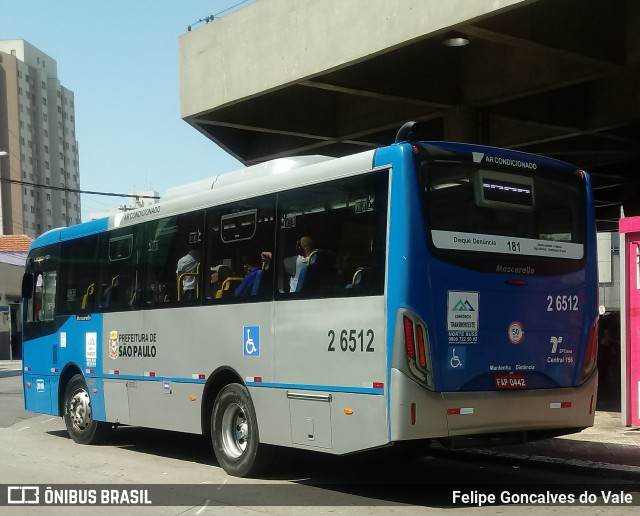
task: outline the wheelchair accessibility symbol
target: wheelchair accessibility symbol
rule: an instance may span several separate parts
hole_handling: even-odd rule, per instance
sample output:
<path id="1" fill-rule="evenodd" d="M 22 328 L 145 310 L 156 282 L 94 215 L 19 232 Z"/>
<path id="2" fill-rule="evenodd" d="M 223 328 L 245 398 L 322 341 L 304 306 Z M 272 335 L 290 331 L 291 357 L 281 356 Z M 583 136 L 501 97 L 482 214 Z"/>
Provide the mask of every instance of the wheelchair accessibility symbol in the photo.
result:
<path id="1" fill-rule="evenodd" d="M 466 357 L 466 347 L 450 347 L 448 357 L 447 369 L 452 370 L 456 370 L 465 369 Z"/>
<path id="2" fill-rule="evenodd" d="M 243 356 L 260 356 L 260 326 L 243 326 Z"/>

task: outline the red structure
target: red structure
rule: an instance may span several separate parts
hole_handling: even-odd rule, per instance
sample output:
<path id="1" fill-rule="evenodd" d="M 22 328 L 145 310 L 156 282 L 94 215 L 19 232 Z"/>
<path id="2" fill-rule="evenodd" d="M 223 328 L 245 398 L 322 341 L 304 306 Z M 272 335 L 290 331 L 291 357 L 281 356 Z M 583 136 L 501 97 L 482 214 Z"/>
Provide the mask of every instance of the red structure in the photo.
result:
<path id="1" fill-rule="evenodd" d="M 621 235 L 620 253 L 621 273 L 621 380 L 622 390 L 621 405 L 623 422 L 628 426 L 640 426 L 640 217 L 621 218 L 619 227 Z"/>

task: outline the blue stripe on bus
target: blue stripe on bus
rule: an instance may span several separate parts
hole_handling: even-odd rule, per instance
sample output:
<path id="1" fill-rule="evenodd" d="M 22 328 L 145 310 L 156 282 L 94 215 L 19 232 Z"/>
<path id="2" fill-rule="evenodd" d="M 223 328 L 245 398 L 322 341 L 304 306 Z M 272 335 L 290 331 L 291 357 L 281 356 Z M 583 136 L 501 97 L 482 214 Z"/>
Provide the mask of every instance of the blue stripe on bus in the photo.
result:
<path id="1" fill-rule="evenodd" d="M 336 386 L 324 386 L 316 385 L 294 384 L 279 383 L 259 382 L 246 382 L 246 385 L 252 387 L 274 388 L 281 389 L 293 389 L 317 391 L 330 392 L 336 392 L 362 394 L 384 395 L 384 389 L 380 388 Z"/>
<path id="2" fill-rule="evenodd" d="M 182 383 L 205 384 L 207 379 L 176 378 L 161 376 L 158 375 L 154 376 L 127 375 L 105 374 L 100 376 L 101 378 L 106 379 L 128 380 L 145 381 L 168 381 L 176 383 Z M 87 375 L 88 378 L 91 375 Z"/>
<path id="3" fill-rule="evenodd" d="M 259 382 L 246 382 L 247 386 L 253 387 L 308 390 L 328 392 L 336 392 L 362 394 L 383 395 L 385 389 L 362 387 L 333 386 L 279 383 Z M 121 375 L 106 374 L 102 376 L 105 379 L 111 379 L 145 381 L 169 381 L 174 383 L 197 384 L 205 384 L 207 379 L 197 379 L 179 378 L 156 376 Z M 86 376 L 91 378 L 91 375 Z"/>

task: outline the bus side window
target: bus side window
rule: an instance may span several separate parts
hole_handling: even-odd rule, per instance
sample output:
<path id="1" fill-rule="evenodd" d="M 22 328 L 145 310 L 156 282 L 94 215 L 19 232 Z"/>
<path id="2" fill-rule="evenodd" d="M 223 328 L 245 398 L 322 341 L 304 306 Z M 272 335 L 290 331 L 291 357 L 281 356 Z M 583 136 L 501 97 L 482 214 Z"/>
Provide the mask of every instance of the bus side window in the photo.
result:
<path id="1" fill-rule="evenodd" d="M 40 320 L 42 310 L 43 292 L 42 293 L 43 285 L 43 274 L 40 272 L 35 275 L 31 296 L 28 301 L 27 316 L 27 322 L 31 322 Z"/>
<path id="2" fill-rule="evenodd" d="M 139 227 L 125 228 L 102 234 L 100 238 L 99 253 L 100 275 L 93 295 L 97 307 L 104 311 L 118 311 L 131 309 L 133 305 L 137 276 L 137 261 L 139 253 L 136 246 L 138 239 L 136 238 Z"/>
<path id="3" fill-rule="evenodd" d="M 60 260 L 60 274 L 58 278 L 59 302 L 59 313 L 64 314 L 77 314 L 84 311 L 92 311 L 94 307 L 95 291 L 95 285 L 97 278 L 96 264 L 98 260 L 98 235 L 93 235 L 61 243 Z"/>
<path id="4" fill-rule="evenodd" d="M 36 272 L 34 282 L 34 291 L 27 305 L 27 317 L 26 322 L 48 321 L 54 319 L 55 313 L 56 281 L 56 271 Z"/>
<path id="5" fill-rule="evenodd" d="M 50 321 L 54 320 L 56 311 L 57 274 L 57 271 L 53 270 L 43 271 L 41 302 L 39 313 L 36 313 L 37 320 L 42 321 Z"/>
<path id="6" fill-rule="evenodd" d="M 205 303 L 247 302 L 271 299 L 273 283 L 273 266 L 275 219 L 275 195 L 268 195 L 208 210 L 206 223 L 207 245 L 205 252 Z"/>
<path id="7" fill-rule="evenodd" d="M 383 293 L 385 274 L 388 183 L 389 177 L 388 171 L 383 170 L 366 174 L 344 178 L 279 194 L 277 219 L 279 223 L 277 248 L 281 258 L 277 264 L 277 287 L 280 299 L 285 299 L 294 296 L 306 298 L 324 298 L 350 296 L 379 295 Z"/>
<path id="8" fill-rule="evenodd" d="M 200 211 L 165 218 L 147 223 L 145 235 L 145 273 L 143 285 L 143 296 L 145 309 L 165 307 L 169 304 L 179 303 L 180 306 L 199 303 L 202 286 L 201 262 L 203 239 L 204 211 Z"/>
<path id="9" fill-rule="evenodd" d="M 33 274 L 33 280 L 29 282 L 31 287 L 31 297 L 25 301 L 26 322 L 53 321 L 60 307 L 58 280 L 59 278 L 58 269 L 60 265 L 60 244 L 55 244 L 50 246 L 39 248 L 32 252 L 27 259 L 27 274 Z"/>

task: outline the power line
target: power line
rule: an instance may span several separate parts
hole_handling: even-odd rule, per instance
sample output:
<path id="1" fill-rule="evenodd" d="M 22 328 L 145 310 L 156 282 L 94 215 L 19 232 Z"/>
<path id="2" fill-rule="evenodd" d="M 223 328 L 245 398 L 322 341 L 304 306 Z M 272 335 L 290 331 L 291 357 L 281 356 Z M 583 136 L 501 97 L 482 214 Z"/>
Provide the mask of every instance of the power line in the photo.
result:
<path id="1" fill-rule="evenodd" d="M 192 28 L 199 24 L 203 22 L 208 23 L 213 21 L 217 17 L 235 8 L 242 4 L 247 2 L 249 0 L 243 0 L 213 15 L 211 15 L 199 20 L 188 26 L 188 32 L 192 31 Z"/>
<path id="2" fill-rule="evenodd" d="M 242 4 L 247 2 L 249 0 L 243 0 L 239 2 L 215 14 L 214 17 L 216 17 L 229 11 Z"/>
<path id="3" fill-rule="evenodd" d="M 144 198 L 153 199 L 160 199 L 160 196 L 129 194 L 109 192 L 103 192 L 75 189 L 64 187 L 59 187 L 23 181 L 15 180 L 7 178 L 0 178 L 0 181 L 3 182 L 38 188 L 82 194 L 99 195 L 103 196 Z"/>

